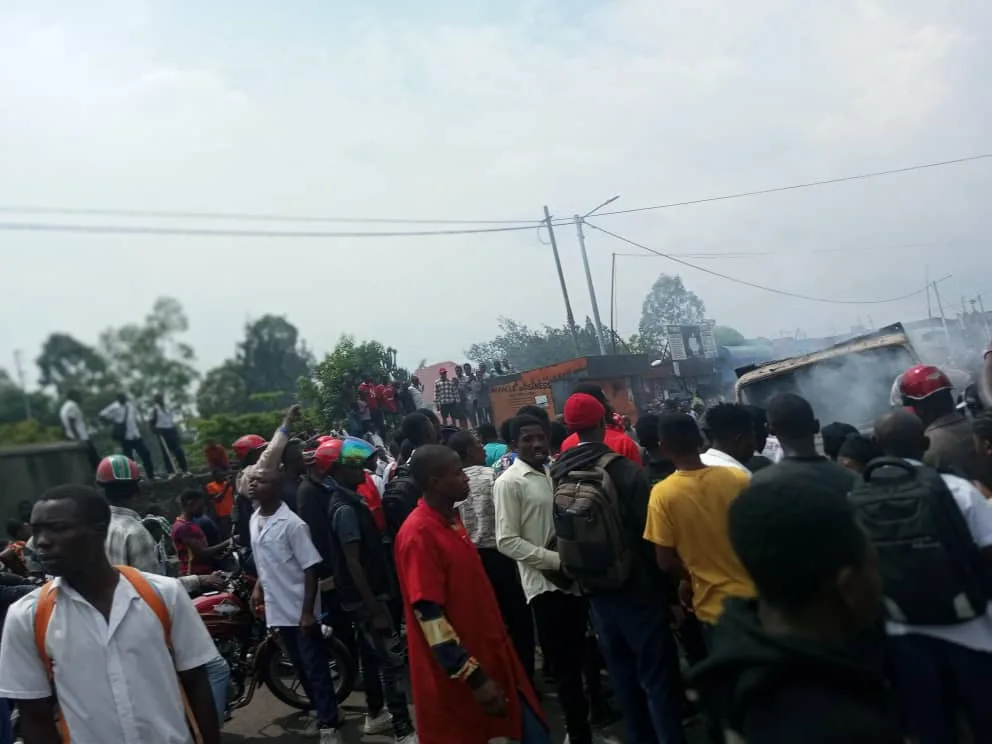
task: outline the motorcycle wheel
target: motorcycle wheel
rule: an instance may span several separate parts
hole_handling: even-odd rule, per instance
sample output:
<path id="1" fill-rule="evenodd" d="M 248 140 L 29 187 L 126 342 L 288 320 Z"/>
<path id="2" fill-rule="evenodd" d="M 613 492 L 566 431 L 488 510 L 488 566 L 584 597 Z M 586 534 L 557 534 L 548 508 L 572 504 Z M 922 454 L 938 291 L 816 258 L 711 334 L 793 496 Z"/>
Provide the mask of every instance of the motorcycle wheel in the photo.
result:
<path id="1" fill-rule="evenodd" d="M 284 703 L 299 710 L 310 710 L 312 706 L 293 664 L 280 645 L 275 648 L 268 658 L 266 683 L 275 697 Z M 331 678 L 338 703 L 343 703 L 353 692 L 357 672 L 356 663 L 346 646 L 338 638 L 331 637 L 324 640 L 328 658 Z"/>

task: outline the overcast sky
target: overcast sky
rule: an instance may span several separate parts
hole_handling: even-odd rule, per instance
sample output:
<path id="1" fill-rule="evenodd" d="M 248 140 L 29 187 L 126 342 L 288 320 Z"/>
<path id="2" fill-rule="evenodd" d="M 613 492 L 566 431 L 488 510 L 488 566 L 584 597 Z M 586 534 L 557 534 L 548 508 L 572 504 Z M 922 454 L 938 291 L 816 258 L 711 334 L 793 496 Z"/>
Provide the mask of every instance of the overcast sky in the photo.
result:
<path id="1" fill-rule="evenodd" d="M 0 206 L 176 210 L 351 217 L 536 220 L 547 203 L 555 215 L 570 216 L 620 194 L 612 209 L 632 208 L 874 171 L 991 152 L 992 7 L 978 0 L 838 0 L 834 2 L 690 0 L 533 0 L 337 1 L 4 0 L 0 7 Z M 63 331 L 93 343 L 102 328 L 141 318 L 158 294 L 179 298 L 191 318 L 190 337 L 204 369 L 229 356 L 247 318 L 284 313 L 319 353 L 346 332 L 395 346 L 403 363 L 461 358 L 469 343 L 491 337 L 501 314 L 534 325 L 563 323 L 564 311 L 550 249 L 529 230 L 482 235 L 335 239 L 159 237 L 0 232 L 0 366 L 10 367 L 14 349 L 32 361 L 48 332 Z M 764 252 L 763 256 L 690 259 L 734 277 L 802 294 L 839 299 L 881 299 L 920 289 L 926 275 L 955 274 L 941 285 L 947 312 L 959 310 L 962 297 L 989 289 L 992 160 L 759 197 L 600 218 L 598 225 L 671 253 Z M 857 321 L 882 323 L 925 316 L 925 298 L 872 306 L 832 305 L 780 297 L 651 257 L 617 259 L 618 331 L 635 332 L 644 295 L 659 271 L 676 272 L 705 300 L 710 316 L 751 336 L 805 329 L 810 335 L 844 331 Z M 0 220 L 278 230 L 394 230 L 403 226 L 177 221 L 2 214 Z M 574 228 L 562 226 L 557 233 L 575 312 L 580 319 L 590 308 Z M 636 250 L 590 230 L 587 245 L 605 322 L 608 318 L 611 253 Z"/>

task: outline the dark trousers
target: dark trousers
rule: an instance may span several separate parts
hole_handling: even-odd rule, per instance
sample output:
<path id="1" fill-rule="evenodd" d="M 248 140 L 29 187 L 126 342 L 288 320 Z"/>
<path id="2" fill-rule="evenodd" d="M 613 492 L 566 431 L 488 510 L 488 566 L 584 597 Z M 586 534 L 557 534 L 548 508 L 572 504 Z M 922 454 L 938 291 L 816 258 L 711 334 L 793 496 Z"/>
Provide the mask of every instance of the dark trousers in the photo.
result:
<path id="1" fill-rule="evenodd" d="M 135 460 L 135 454 L 139 458 L 144 469 L 146 476 L 150 479 L 154 478 L 154 464 L 150 452 L 142 439 L 124 439 L 121 443 L 122 453 L 127 457 Z"/>
<path id="2" fill-rule="evenodd" d="M 978 651 L 920 634 L 910 634 L 903 636 L 889 636 L 886 642 L 887 664 L 903 719 L 920 744 L 940 744 L 959 741 L 955 717 L 961 710 L 971 730 L 973 742 L 992 742 L 992 706 L 989 702 L 989 691 L 992 687 L 992 653 Z"/>
<path id="3" fill-rule="evenodd" d="M 84 444 L 86 448 L 86 453 L 90 464 L 94 471 L 96 470 L 101 460 L 100 456 L 95 446 L 91 440 L 85 440 Z"/>
<path id="4" fill-rule="evenodd" d="M 357 633 L 357 643 L 363 674 L 367 707 L 370 715 L 375 716 L 386 706 L 391 714 L 394 737 L 398 739 L 413 732 L 414 728 L 409 714 L 407 697 L 398 687 L 397 674 L 402 658 L 397 656 L 399 639 L 392 631 L 383 631 L 375 629 L 368 611 L 363 609 L 349 613 Z M 391 654 L 391 648 L 396 650 Z"/>
<path id="5" fill-rule="evenodd" d="M 543 652 L 552 662 L 557 682 L 559 698 L 563 711 L 570 744 L 591 744 L 592 739 L 589 721 L 589 708 L 583 687 L 583 651 L 588 620 L 588 608 L 586 600 L 582 597 L 558 591 L 541 593 L 532 599 L 531 603 Z"/>
<path id="6" fill-rule="evenodd" d="M 175 458 L 179 471 L 184 473 L 188 472 L 188 462 L 177 429 L 173 427 L 171 428 L 162 428 L 155 430 L 159 438 L 166 470 L 171 474 L 174 470 L 169 453 Z"/>
<path id="7" fill-rule="evenodd" d="M 667 623 L 668 613 L 662 603 L 652 595 L 621 591 L 591 595 L 590 603 L 599 642 L 627 727 L 627 744 L 682 744 L 684 740 L 682 722 L 683 699 L 677 648 Z"/>
<path id="8" fill-rule="evenodd" d="M 535 666 L 535 653 L 534 620 L 521 586 L 516 562 L 492 548 L 481 548 L 479 553 L 484 568 L 492 586 L 503 620 L 512 643 L 528 677 L 533 685 Z"/>
<path id="9" fill-rule="evenodd" d="M 298 673 L 304 690 L 315 709 L 318 723 L 321 728 L 337 728 L 339 724 L 338 707 L 330 673 L 328 656 L 319 627 L 315 627 L 309 632 L 303 632 L 298 626 L 278 628 L 278 632 L 287 653 Z"/>

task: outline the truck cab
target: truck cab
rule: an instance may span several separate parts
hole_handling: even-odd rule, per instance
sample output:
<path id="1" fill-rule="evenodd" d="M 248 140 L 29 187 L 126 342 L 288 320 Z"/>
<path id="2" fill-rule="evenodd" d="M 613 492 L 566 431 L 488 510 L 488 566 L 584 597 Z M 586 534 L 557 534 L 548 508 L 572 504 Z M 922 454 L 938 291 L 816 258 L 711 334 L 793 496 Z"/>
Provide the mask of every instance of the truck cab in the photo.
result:
<path id="1" fill-rule="evenodd" d="M 898 375 L 919 362 L 919 358 L 900 322 L 811 353 L 757 365 L 750 365 L 736 370 L 735 399 L 739 402 L 766 408 L 771 398 L 780 393 L 795 393 L 808 400 L 823 425 L 836 421 L 848 423 L 864 431 L 870 431 L 875 418 L 891 408 L 890 397 L 893 384 Z"/>

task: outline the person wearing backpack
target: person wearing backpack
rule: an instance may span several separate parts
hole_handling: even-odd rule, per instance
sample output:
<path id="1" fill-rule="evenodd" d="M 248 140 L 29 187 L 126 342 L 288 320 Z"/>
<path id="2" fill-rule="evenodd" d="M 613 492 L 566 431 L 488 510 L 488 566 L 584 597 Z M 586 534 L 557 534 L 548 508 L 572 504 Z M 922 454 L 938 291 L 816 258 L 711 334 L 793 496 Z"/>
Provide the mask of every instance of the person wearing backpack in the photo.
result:
<path id="1" fill-rule="evenodd" d="M 395 537 L 403 523 L 416 506 L 421 494 L 420 490 L 410 473 L 408 465 L 405 463 L 397 466 L 392 476 L 382 492 L 382 509 L 384 516 L 387 538 L 391 542 Z M 416 412 L 404 417 L 401 427 L 404 439 L 410 448 L 409 460 L 417 447 L 438 442 L 438 432 L 432 420 L 422 413 Z"/>
<path id="2" fill-rule="evenodd" d="M 592 395 L 579 393 L 571 395 L 564 406 L 565 425 L 578 436 L 578 445 L 564 452 L 551 471 L 554 488 L 554 524 L 562 570 L 576 581 L 591 603 L 594 626 L 627 726 L 627 741 L 631 744 L 679 744 L 684 741 L 681 719 L 683 701 L 676 645 L 670 629 L 666 595 L 675 597 L 654 562 L 652 547 L 643 540 L 649 497 L 649 486 L 643 469 L 605 444 L 606 408 Z"/>
<path id="3" fill-rule="evenodd" d="M 33 510 L 32 523 L 38 555 L 47 572 L 58 578 L 14 603 L 7 613 L 0 649 L 0 697 L 18 701 L 23 739 L 30 744 L 55 744 L 60 741 L 75 744 L 219 744 L 220 738 L 218 715 L 211 692 L 207 664 L 217 656 L 216 648 L 188 595 L 177 580 L 110 564 L 104 547 L 111 511 L 102 494 L 90 486 L 62 485 L 43 494 Z"/>
<path id="4" fill-rule="evenodd" d="M 992 686 L 992 605 L 989 591 L 992 572 L 992 507 L 974 485 L 964 478 L 939 472 L 923 464 L 928 444 L 923 421 L 907 410 L 897 409 L 881 417 L 875 424 L 875 436 L 886 457 L 871 461 L 849 498 L 877 550 L 886 610 L 886 651 L 891 680 L 906 722 L 919 744 L 935 744 L 957 741 L 956 716 L 962 710 L 974 742 L 992 742 L 992 712 L 987 692 Z"/>

